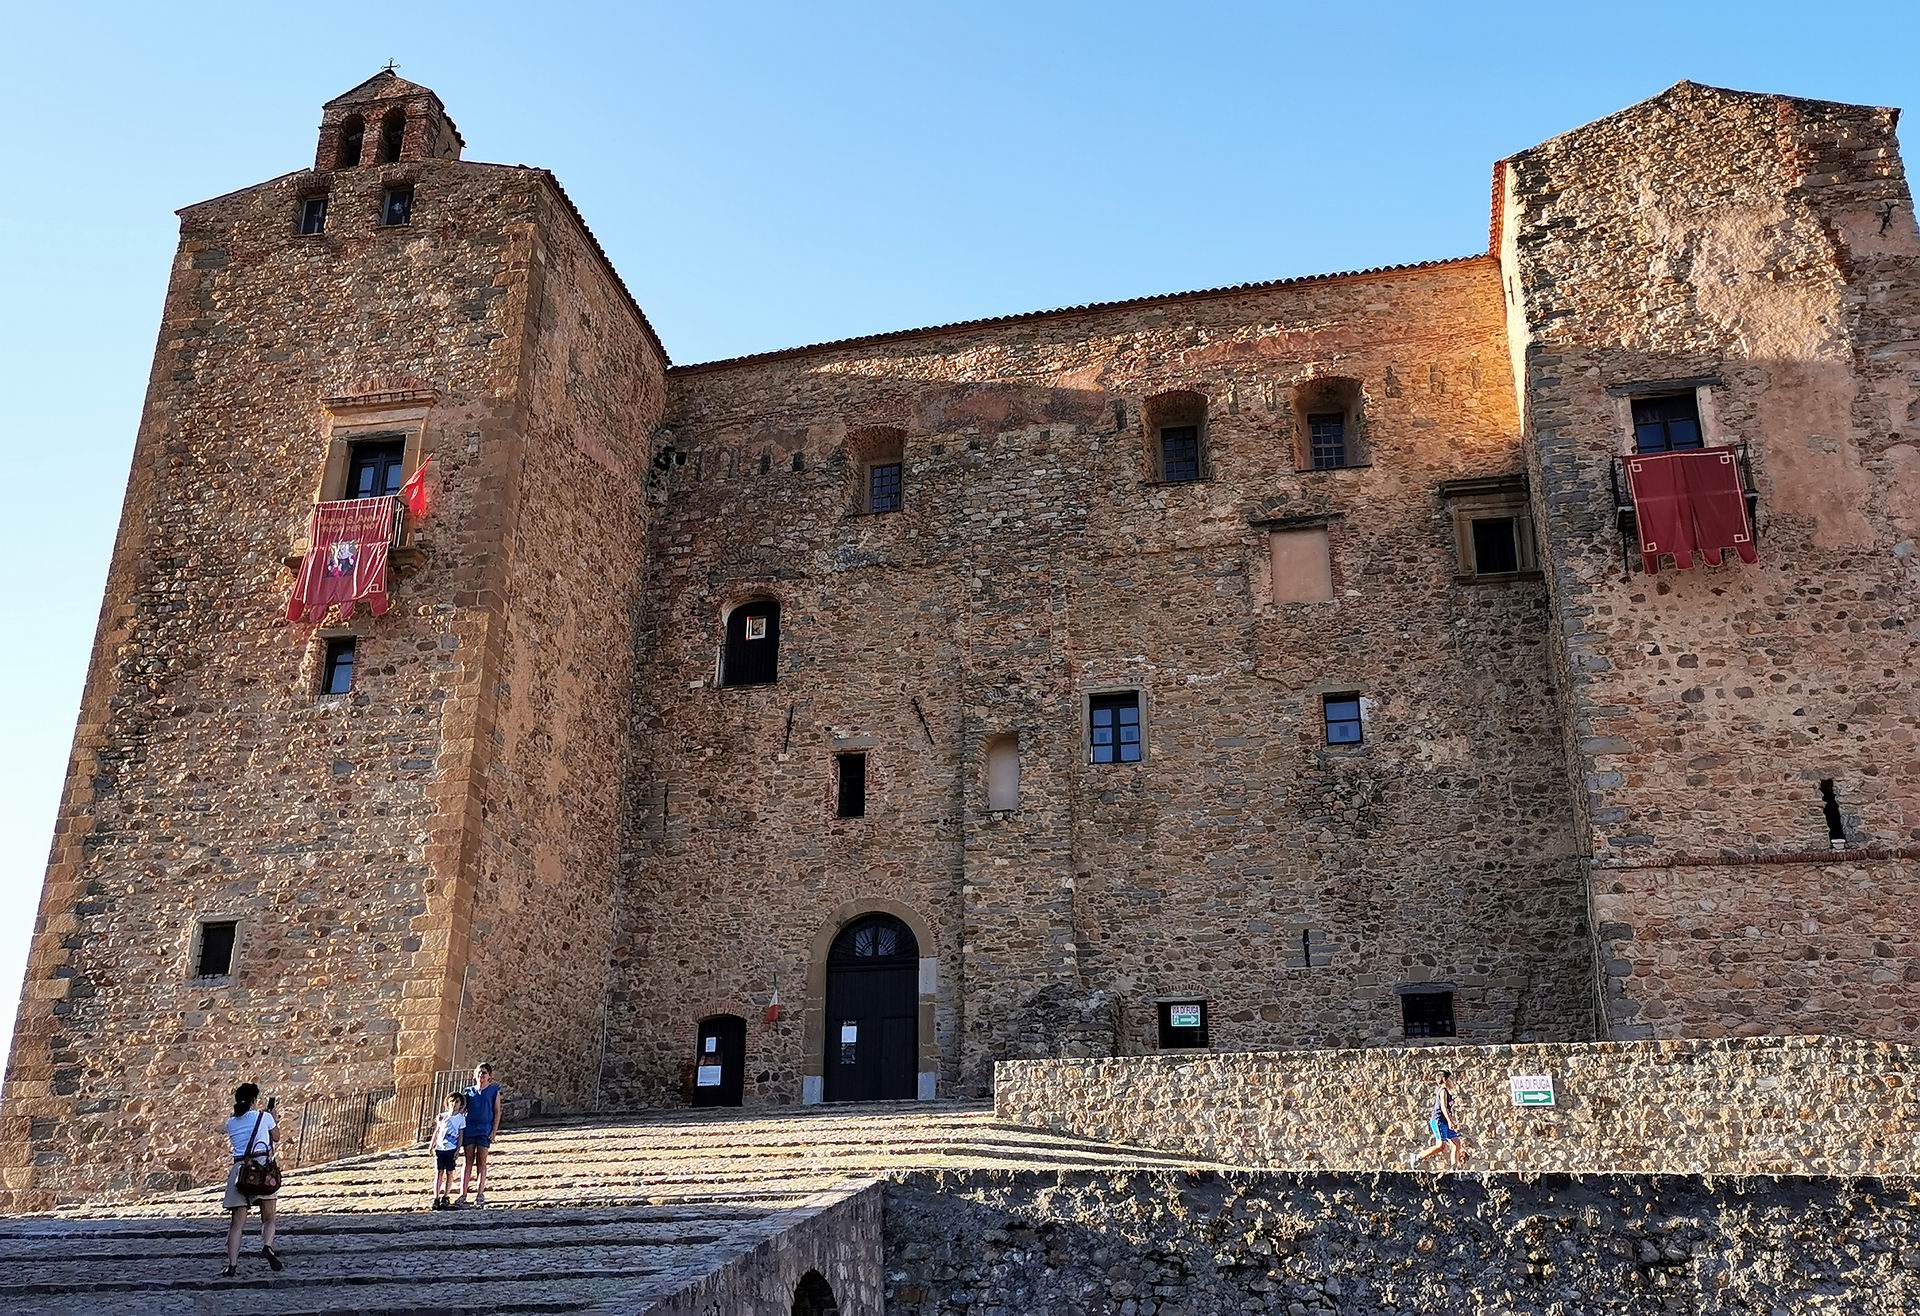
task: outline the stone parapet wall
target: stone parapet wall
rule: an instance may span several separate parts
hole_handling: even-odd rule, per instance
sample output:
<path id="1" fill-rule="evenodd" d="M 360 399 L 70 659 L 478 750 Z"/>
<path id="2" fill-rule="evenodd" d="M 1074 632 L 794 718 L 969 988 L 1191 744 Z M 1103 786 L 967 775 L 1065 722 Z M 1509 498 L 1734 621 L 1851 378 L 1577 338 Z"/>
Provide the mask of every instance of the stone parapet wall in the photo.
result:
<path id="1" fill-rule="evenodd" d="M 1427 1145 L 1427 1104 L 1440 1071 L 1454 1073 L 1458 1124 L 1470 1137 L 1475 1169 L 1500 1172 L 1911 1175 L 1920 1169 L 1920 1084 L 1914 1047 L 1855 1039 L 1794 1037 L 1400 1049 L 1268 1052 L 1001 1063 L 996 1070 L 996 1115 L 1010 1122 L 1251 1167 L 1363 1170 L 1404 1169 L 1409 1153 Z M 1550 1108 L 1519 1108 L 1509 1093 L 1510 1076 L 1551 1075 L 1557 1104 Z"/>
<path id="2" fill-rule="evenodd" d="M 648 1316 L 744 1316 L 748 1313 L 812 1316 L 817 1312 L 836 1312 L 838 1316 L 880 1316 L 883 1267 L 882 1239 L 883 1197 L 880 1185 L 870 1185 L 844 1199 L 808 1213 L 795 1213 L 797 1222 L 666 1299 L 638 1308 Z M 825 1281 L 835 1306 L 823 1308 L 806 1304 L 802 1283 L 811 1271 Z"/>
<path id="3" fill-rule="evenodd" d="M 889 1316 L 978 1316 L 982 1313 L 1074 1313 L 1078 1316 L 1172 1316 L 1405 1312 L 1454 1313 L 1821 1313 L 1906 1312 L 1920 1295 L 1920 1217 L 1909 1189 L 1875 1180 L 1709 1181 L 1691 1177 L 1545 1177 L 1535 1180 L 1143 1171 L 1099 1174 L 1030 1171 L 919 1173 L 886 1186 L 886 1311 Z"/>

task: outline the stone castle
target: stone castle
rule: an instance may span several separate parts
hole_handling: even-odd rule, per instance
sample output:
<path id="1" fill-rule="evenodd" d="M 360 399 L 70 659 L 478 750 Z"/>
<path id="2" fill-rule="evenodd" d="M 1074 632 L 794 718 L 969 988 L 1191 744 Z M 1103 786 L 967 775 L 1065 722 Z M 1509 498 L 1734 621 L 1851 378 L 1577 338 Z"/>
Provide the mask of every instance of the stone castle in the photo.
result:
<path id="1" fill-rule="evenodd" d="M 677 367 L 553 174 L 474 161 L 437 95 L 386 71 L 326 104 L 313 166 L 186 208 L 56 832 L 0 1112 L 0 1190 L 14 1207 L 175 1186 L 219 1171 L 209 1130 L 244 1077 L 292 1102 L 408 1084 L 489 1057 L 517 1098 L 545 1109 L 917 1098 L 984 1091 L 995 1059 L 1268 1048 L 1826 1033 L 1911 1041 L 1920 1031 L 1920 587 L 1920 241 L 1894 135 L 1898 112 L 1686 84 L 1494 165 L 1489 251 L 1456 259 L 1026 313 Z M 375 605 L 288 620 L 287 596 L 331 550 L 313 509 L 368 499 L 393 514 Z"/>

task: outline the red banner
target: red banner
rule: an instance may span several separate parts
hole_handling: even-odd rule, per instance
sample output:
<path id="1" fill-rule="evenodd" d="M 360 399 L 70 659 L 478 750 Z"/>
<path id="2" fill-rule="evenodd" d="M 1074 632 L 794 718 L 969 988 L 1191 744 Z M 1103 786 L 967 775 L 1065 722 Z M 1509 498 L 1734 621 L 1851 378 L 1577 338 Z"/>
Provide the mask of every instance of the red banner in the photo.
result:
<path id="1" fill-rule="evenodd" d="M 351 617 L 357 602 L 364 600 L 375 616 L 388 611 L 387 570 L 389 549 L 396 529 L 397 499 L 386 497 L 316 503 L 312 512 L 309 529 L 309 547 L 297 575 L 287 614 L 290 620 L 321 621 L 331 606 L 338 605 L 341 621 Z"/>
<path id="2" fill-rule="evenodd" d="M 1712 565 L 1719 565 L 1728 549 L 1749 564 L 1757 561 L 1753 530 L 1740 478 L 1737 450 L 1728 446 L 1697 450 L 1635 455 L 1624 459 L 1635 509 L 1644 572 L 1654 575 L 1662 555 L 1672 555 L 1676 568 L 1691 569 L 1695 553 Z"/>

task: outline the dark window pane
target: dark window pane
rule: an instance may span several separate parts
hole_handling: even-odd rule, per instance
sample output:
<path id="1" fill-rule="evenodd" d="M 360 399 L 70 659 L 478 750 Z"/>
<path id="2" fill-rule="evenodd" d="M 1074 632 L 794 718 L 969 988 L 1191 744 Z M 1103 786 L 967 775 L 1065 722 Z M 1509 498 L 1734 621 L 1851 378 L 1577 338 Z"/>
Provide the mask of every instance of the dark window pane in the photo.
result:
<path id="1" fill-rule="evenodd" d="M 1137 692 L 1116 692 L 1092 696 L 1089 702 L 1090 756 L 1094 763 L 1137 762 L 1142 756 L 1139 696 Z"/>
<path id="2" fill-rule="evenodd" d="M 298 228 L 299 233 L 303 235 L 314 235 L 323 232 L 327 207 L 327 197 L 309 197 L 302 200 L 300 210 Z"/>
<path id="3" fill-rule="evenodd" d="M 1661 452 L 1702 448 L 1703 443 L 1698 414 L 1696 394 L 1690 393 L 1633 399 L 1631 403 L 1636 449 L 1641 452 Z"/>
<path id="4" fill-rule="evenodd" d="M 1451 1037 L 1456 1035 L 1453 993 L 1444 991 L 1412 992 L 1402 994 L 1403 1032 L 1406 1037 Z"/>
<path id="5" fill-rule="evenodd" d="M 1328 469 L 1346 465 L 1345 418 L 1343 413 L 1322 413 L 1308 416 L 1311 466 L 1315 469 Z"/>
<path id="6" fill-rule="evenodd" d="M 1353 744 L 1362 742 L 1362 725 L 1360 703 L 1356 695 L 1325 696 L 1323 703 L 1327 744 Z"/>
<path id="7" fill-rule="evenodd" d="M 352 637 L 340 637 L 327 640 L 325 648 L 321 692 L 325 695 L 339 695 L 347 693 L 351 690 L 356 653 L 356 640 Z"/>
<path id="8" fill-rule="evenodd" d="M 865 810 L 867 757 L 862 753 L 838 755 L 838 790 L 837 813 L 839 817 L 863 817 Z"/>
<path id="9" fill-rule="evenodd" d="M 1198 426 L 1171 426 L 1160 430 L 1162 478 L 1167 481 L 1183 482 L 1197 480 L 1200 474 L 1199 465 Z"/>
<path id="10" fill-rule="evenodd" d="M 344 498 L 359 499 L 397 494 L 402 484 L 402 469 L 404 458 L 404 441 L 397 439 L 356 442 L 351 446 Z"/>
<path id="11" fill-rule="evenodd" d="M 1471 524 L 1473 552 L 1473 570 L 1478 574 L 1499 574 L 1519 571 L 1516 520 L 1511 517 L 1475 519 Z"/>
<path id="12" fill-rule="evenodd" d="M 201 926 L 195 975 L 204 977 L 230 974 L 235 941 L 236 923 L 230 922 L 207 922 Z"/>
<path id="13" fill-rule="evenodd" d="M 413 188 L 408 186 L 392 188 L 385 193 L 382 216 L 382 224 L 388 226 L 403 226 L 409 224 L 413 195 Z"/>
<path id="14" fill-rule="evenodd" d="M 877 464 L 870 468 L 869 510 L 876 512 L 887 512 L 897 510 L 901 507 L 902 469 L 900 463 Z"/>
<path id="15" fill-rule="evenodd" d="M 737 607 L 728 617 L 721 680 L 723 687 L 770 683 L 778 679 L 779 605 L 771 600 L 755 600 Z"/>

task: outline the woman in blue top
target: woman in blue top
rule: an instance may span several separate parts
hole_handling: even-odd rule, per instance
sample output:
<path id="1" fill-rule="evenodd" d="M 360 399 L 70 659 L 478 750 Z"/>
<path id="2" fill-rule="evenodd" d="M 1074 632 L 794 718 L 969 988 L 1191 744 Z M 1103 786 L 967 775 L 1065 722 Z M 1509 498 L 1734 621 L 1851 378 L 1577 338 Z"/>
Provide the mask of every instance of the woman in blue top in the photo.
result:
<path id="1" fill-rule="evenodd" d="M 464 1157 L 461 1196 L 454 1207 L 467 1207 L 469 1183 L 477 1176 L 473 1205 L 478 1208 L 486 1207 L 486 1179 L 491 1140 L 501 1128 L 500 1086 L 493 1081 L 491 1064 L 483 1062 L 474 1068 L 472 1085 L 463 1090 L 467 1103 L 465 1124 L 462 1134 Z"/>

